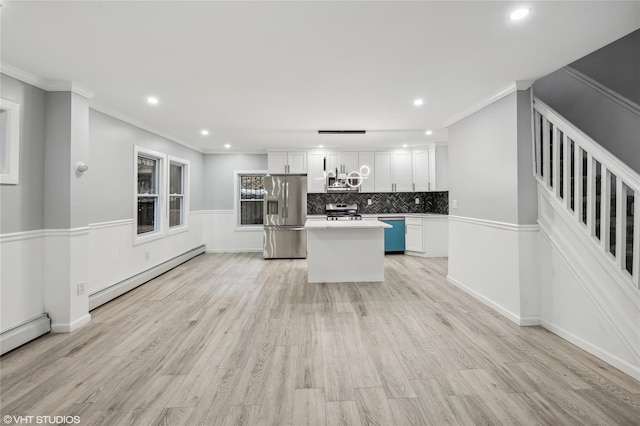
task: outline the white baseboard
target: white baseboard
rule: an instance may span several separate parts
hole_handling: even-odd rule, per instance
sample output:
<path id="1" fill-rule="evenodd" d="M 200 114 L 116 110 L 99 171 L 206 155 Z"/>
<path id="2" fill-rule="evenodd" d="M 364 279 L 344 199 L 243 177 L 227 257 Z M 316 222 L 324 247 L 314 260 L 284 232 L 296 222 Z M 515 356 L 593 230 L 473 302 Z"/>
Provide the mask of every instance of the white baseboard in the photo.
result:
<path id="1" fill-rule="evenodd" d="M 84 325 L 90 322 L 91 318 L 91 314 L 87 314 L 70 323 L 51 323 L 51 333 L 70 333 L 78 329 Z"/>
<path id="2" fill-rule="evenodd" d="M 206 253 L 229 253 L 248 252 L 262 252 L 264 248 L 249 248 L 245 249 L 243 248 L 239 248 L 237 249 L 208 249 L 207 248 Z"/>
<path id="3" fill-rule="evenodd" d="M 537 324 L 522 323 L 523 319 L 522 319 L 517 315 L 498 304 L 467 286 L 458 280 L 447 274 L 447 280 L 454 285 L 479 301 L 484 304 L 506 317 L 506 318 L 519 325 L 535 325 L 539 324 L 539 318 Z M 526 318 L 524 322 L 528 322 L 532 320 L 531 318 Z"/>
<path id="4" fill-rule="evenodd" d="M 559 336 L 589 353 L 597 357 L 625 373 L 638 380 L 640 380 L 640 367 L 635 366 L 604 350 L 590 343 L 570 332 L 556 325 L 541 319 L 541 326 L 553 333 Z"/>
<path id="5" fill-rule="evenodd" d="M 131 290 L 160 275 L 177 266 L 205 252 L 205 246 L 201 245 L 180 255 L 144 271 L 129 278 L 119 282 L 100 291 L 89 295 L 89 309 L 90 311 Z"/>
<path id="6" fill-rule="evenodd" d="M 38 337 L 51 331 L 50 319 L 46 313 L 43 314 L 0 334 L 0 354 L 4 354 Z"/>

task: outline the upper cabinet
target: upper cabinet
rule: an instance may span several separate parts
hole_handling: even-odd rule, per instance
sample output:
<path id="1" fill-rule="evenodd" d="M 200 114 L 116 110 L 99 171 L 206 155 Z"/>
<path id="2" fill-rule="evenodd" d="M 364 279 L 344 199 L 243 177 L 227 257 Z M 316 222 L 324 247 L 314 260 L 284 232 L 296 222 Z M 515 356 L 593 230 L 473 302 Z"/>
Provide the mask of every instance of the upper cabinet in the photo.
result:
<path id="1" fill-rule="evenodd" d="M 429 153 L 428 149 L 421 149 L 413 152 L 413 179 L 415 191 L 420 192 L 425 192 L 429 190 Z"/>
<path id="2" fill-rule="evenodd" d="M 374 152 L 358 152 L 358 162 L 359 170 L 363 177 L 360 192 L 365 193 L 371 193 L 375 192 L 375 180 L 374 176 L 375 172 L 375 156 Z"/>
<path id="3" fill-rule="evenodd" d="M 413 192 L 413 159 L 411 151 L 396 151 L 394 152 L 375 152 L 375 168 L 374 172 L 375 188 L 375 192 Z"/>
<path id="4" fill-rule="evenodd" d="M 338 173 L 348 173 L 359 170 L 359 152 L 328 152 L 326 157 L 327 159 L 327 170 L 337 170 Z"/>
<path id="5" fill-rule="evenodd" d="M 446 145 L 433 144 L 427 148 L 415 150 L 413 153 L 413 180 L 416 192 L 435 191 L 444 191 L 448 190 L 448 149 Z"/>
<path id="6" fill-rule="evenodd" d="M 325 185 L 326 181 L 325 173 L 326 161 L 325 153 L 321 151 L 313 151 L 308 153 L 308 169 L 307 173 L 308 193 L 322 193 L 326 191 Z"/>
<path id="7" fill-rule="evenodd" d="M 440 144 L 436 144 L 429 147 L 429 191 L 448 191 L 448 146 Z"/>
<path id="8" fill-rule="evenodd" d="M 268 173 L 274 174 L 275 173 L 307 173 L 307 152 L 295 152 L 271 151 L 268 154 Z"/>

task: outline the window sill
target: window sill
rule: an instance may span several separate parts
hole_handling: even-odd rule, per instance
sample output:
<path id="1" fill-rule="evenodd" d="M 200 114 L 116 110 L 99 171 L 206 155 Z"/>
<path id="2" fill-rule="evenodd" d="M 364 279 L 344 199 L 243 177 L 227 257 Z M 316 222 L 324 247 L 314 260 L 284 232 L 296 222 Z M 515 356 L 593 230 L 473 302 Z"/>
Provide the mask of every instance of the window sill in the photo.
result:
<path id="1" fill-rule="evenodd" d="M 165 237 L 164 233 L 160 231 L 155 231 L 151 233 L 139 234 L 134 235 L 134 237 L 133 246 L 138 245 L 157 240 Z"/>
<path id="2" fill-rule="evenodd" d="M 185 232 L 189 231 L 188 225 L 179 225 L 181 226 L 176 226 L 168 229 L 168 236 Z"/>

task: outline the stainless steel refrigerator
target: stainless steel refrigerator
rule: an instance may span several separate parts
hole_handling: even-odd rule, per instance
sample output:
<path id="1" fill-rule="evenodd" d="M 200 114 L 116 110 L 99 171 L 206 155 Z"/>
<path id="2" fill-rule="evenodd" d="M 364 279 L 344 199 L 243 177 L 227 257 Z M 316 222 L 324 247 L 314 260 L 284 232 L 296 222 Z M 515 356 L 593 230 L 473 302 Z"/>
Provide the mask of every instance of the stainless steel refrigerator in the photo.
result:
<path id="1" fill-rule="evenodd" d="M 306 258 L 307 250 L 307 235 L 305 225 L 307 210 L 307 174 L 273 174 L 265 177 L 264 184 L 264 247 L 263 254 L 265 259 L 282 258 Z"/>

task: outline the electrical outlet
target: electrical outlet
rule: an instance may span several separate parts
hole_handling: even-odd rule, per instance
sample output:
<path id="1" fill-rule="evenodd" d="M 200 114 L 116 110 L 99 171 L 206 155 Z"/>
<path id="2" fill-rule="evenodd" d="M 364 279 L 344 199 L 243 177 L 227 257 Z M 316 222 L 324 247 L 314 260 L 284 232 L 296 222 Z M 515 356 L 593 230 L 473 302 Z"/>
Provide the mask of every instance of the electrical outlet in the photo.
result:
<path id="1" fill-rule="evenodd" d="M 372 205 L 372 199 L 367 199 L 367 205 Z"/>
<path id="2" fill-rule="evenodd" d="M 77 295 L 79 296 L 84 294 L 85 290 L 85 283 L 83 282 L 78 282 L 77 285 Z"/>
<path id="3" fill-rule="evenodd" d="M 421 198 L 417 197 L 415 199 L 415 204 L 420 204 L 420 199 Z"/>
<path id="4" fill-rule="evenodd" d="M 453 209 L 457 209 L 458 205 L 458 204 L 457 200 L 452 200 L 451 202 L 451 206 Z"/>

